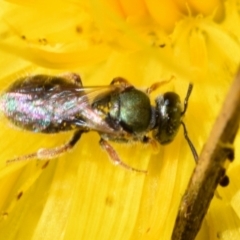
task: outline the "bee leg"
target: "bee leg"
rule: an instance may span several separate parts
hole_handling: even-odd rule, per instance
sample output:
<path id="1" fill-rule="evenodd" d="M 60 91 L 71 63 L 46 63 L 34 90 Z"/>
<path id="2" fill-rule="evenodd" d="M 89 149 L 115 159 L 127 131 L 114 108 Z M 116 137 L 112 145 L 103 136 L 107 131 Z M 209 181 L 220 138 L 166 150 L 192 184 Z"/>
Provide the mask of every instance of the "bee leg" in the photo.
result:
<path id="1" fill-rule="evenodd" d="M 125 89 L 126 88 L 133 86 L 125 79 L 121 77 L 117 77 L 115 78 L 111 81 L 110 85 L 114 85 L 118 84 Z"/>
<path id="2" fill-rule="evenodd" d="M 121 160 L 116 152 L 112 146 L 105 140 L 101 138 L 101 139 L 99 143 L 102 148 L 103 149 L 107 152 L 109 156 L 111 161 L 114 165 L 118 165 L 125 168 L 126 169 L 132 171 L 143 173 L 147 173 L 148 172 L 144 170 L 140 170 L 132 167 L 128 165 L 121 161 Z"/>
<path id="3" fill-rule="evenodd" d="M 60 77 L 62 77 L 68 81 L 72 82 L 73 83 L 77 86 L 79 87 L 83 86 L 80 76 L 76 73 L 69 72 L 65 73 L 59 74 Z"/>
<path id="4" fill-rule="evenodd" d="M 79 130 L 77 131 L 76 131 L 70 141 L 60 146 L 54 148 L 48 149 L 39 149 L 37 152 L 30 154 L 18 157 L 7 161 L 7 164 L 15 162 L 24 161 L 30 160 L 34 158 L 37 158 L 41 160 L 48 160 L 53 159 L 72 149 L 79 140 L 81 137 L 82 133 L 86 132 L 83 130 Z"/>
<path id="5" fill-rule="evenodd" d="M 146 93 L 149 95 L 154 91 L 161 87 L 162 86 L 170 82 L 174 77 L 175 76 L 171 76 L 171 78 L 167 80 L 164 80 L 160 82 L 153 83 L 150 87 L 146 89 Z"/>
<path id="6" fill-rule="evenodd" d="M 159 151 L 159 145 L 157 141 L 156 140 L 146 136 L 144 136 L 142 140 L 142 143 L 145 144 L 150 144 L 152 148 L 154 153 L 158 153 Z"/>

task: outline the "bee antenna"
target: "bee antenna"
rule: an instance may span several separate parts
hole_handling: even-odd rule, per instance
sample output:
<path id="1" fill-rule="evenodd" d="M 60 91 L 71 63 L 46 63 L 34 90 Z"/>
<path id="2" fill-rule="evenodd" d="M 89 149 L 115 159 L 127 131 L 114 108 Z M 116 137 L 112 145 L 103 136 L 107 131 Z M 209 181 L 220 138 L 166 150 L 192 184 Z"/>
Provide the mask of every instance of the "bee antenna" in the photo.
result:
<path id="1" fill-rule="evenodd" d="M 198 155 L 196 150 L 193 144 L 188 136 L 188 133 L 185 125 L 181 120 L 181 123 L 183 127 L 184 132 L 184 136 L 186 140 L 187 141 L 192 153 L 194 158 L 197 163 L 198 159 Z"/>
<path id="2" fill-rule="evenodd" d="M 184 101 L 184 108 L 181 114 L 183 116 L 185 113 L 187 109 L 188 105 L 188 100 L 192 91 L 193 87 L 193 85 L 194 84 L 190 83 L 188 89 L 187 94 Z"/>

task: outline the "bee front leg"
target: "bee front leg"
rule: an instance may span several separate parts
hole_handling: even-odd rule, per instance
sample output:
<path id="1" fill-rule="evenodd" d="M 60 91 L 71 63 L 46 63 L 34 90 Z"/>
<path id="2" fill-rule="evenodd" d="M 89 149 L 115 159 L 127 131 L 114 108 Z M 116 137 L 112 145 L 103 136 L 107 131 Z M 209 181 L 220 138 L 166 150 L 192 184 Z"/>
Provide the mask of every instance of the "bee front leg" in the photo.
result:
<path id="1" fill-rule="evenodd" d="M 125 79 L 121 77 L 115 77 L 111 82 L 110 84 L 113 85 L 117 85 L 117 84 L 124 88 L 124 89 L 132 86 L 132 84 L 131 84 Z"/>
<path id="2" fill-rule="evenodd" d="M 101 138 L 100 142 L 99 143 L 102 148 L 103 149 L 107 152 L 110 158 L 111 162 L 115 165 L 119 165 L 123 167 L 128 170 L 138 172 L 147 174 L 146 173 L 148 172 L 144 170 L 140 170 L 132 167 L 128 165 L 121 161 L 121 160 L 116 152 L 112 146 L 105 140 Z"/>
<path id="3" fill-rule="evenodd" d="M 77 131 L 76 131 L 70 140 L 70 141 L 60 146 L 54 148 L 48 149 L 39 149 L 37 152 L 30 154 L 22 156 L 12 159 L 8 160 L 7 163 L 8 164 L 15 162 L 31 160 L 35 158 L 42 160 L 49 160 L 58 157 L 68 151 L 72 149 L 79 140 L 81 137 L 82 133 L 86 132 L 83 130 L 79 130 Z"/>
<path id="4" fill-rule="evenodd" d="M 58 75 L 61 77 L 62 77 L 68 81 L 69 81 L 75 84 L 76 86 L 80 87 L 84 86 L 83 85 L 80 77 L 81 76 L 76 73 L 68 72 L 64 73 Z"/>
<path id="5" fill-rule="evenodd" d="M 146 89 L 146 93 L 149 95 L 154 91 L 161 87 L 162 86 L 170 82 L 174 77 L 175 76 L 171 76 L 171 78 L 167 80 L 164 80 L 160 82 L 153 83 L 150 87 Z"/>
<path id="6" fill-rule="evenodd" d="M 154 153 L 158 153 L 159 151 L 159 145 L 157 141 L 156 140 L 146 136 L 144 136 L 142 140 L 143 145 L 144 144 L 148 144 L 151 145 L 153 152 Z"/>

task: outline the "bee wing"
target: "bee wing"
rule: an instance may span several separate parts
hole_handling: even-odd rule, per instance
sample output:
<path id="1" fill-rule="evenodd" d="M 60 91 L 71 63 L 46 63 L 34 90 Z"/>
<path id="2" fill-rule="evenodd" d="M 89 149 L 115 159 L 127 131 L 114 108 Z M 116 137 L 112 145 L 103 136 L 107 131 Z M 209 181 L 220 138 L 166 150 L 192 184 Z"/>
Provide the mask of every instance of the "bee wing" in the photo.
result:
<path id="1" fill-rule="evenodd" d="M 97 131 L 108 133 L 113 133 L 114 130 L 103 120 L 106 116 L 105 114 L 99 111 L 94 111 L 93 104 L 103 99 L 108 98 L 113 94 L 120 93 L 123 89 L 122 87 L 113 85 L 108 85 L 110 86 L 78 87 L 58 90 L 51 93 L 51 105 L 57 105 L 58 115 L 57 117 L 55 112 L 55 118 L 60 119 L 64 117 L 64 121 L 66 121 L 66 116 L 70 117 L 70 123 L 78 127 L 81 127 Z"/>
<path id="2" fill-rule="evenodd" d="M 79 87 L 64 89 L 59 89 L 56 91 L 52 91 L 49 95 L 50 99 L 55 99 L 56 101 L 61 102 L 77 98 L 77 100 L 78 104 L 82 104 L 84 106 L 88 105 L 92 105 L 93 103 L 101 100 L 107 97 L 111 96 L 111 94 L 115 94 L 120 92 L 124 89 L 120 88 L 122 87 L 110 85 L 108 86 L 99 86 L 83 87 Z M 48 98 L 48 94 L 45 94 L 44 98 Z M 69 108 L 74 107 L 73 105 L 69 105 Z"/>
<path id="3" fill-rule="evenodd" d="M 80 99 L 83 98 L 83 102 L 87 101 L 91 104 L 98 101 L 103 99 L 113 94 L 121 92 L 123 90 L 120 86 L 111 85 L 107 86 L 99 86 L 83 87 L 76 90 L 79 91 L 80 95 L 79 97 Z"/>
<path id="4" fill-rule="evenodd" d="M 98 111 L 94 111 L 93 108 L 93 104 L 104 99 L 111 97 L 112 94 L 120 93 L 123 89 L 119 86 L 111 85 L 108 86 L 102 86 L 86 87 L 80 88 L 78 89 L 79 93 L 78 101 L 78 105 L 81 109 L 81 116 L 86 120 L 84 121 L 77 119 L 76 119 L 75 123 L 77 126 L 86 127 L 90 129 L 102 132 L 108 133 L 112 133 L 113 129 L 106 123 L 104 119 L 106 115 Z"/>
<path id="5" fill-rule="evenodd" d="M 98 131 L 104 131 L 109 132 L 111 129 L 104 120 L 104 116 L 93 110 L 92 103 L 98 99 L 106 97 L 115 92 L 121 91 L 120 87 L 113 86 L 79 87 L 74 84 L 63 81 L 62 82 L 46 81 L 21 81 L 16 82 L 5 92 L 0 97 L 0 111 L 10 120 L 15 124 L 25 129 L 37 132 L 55 132 L 64 131 L 72 129 L 74 125 L 79 128 L 86 128 Z M 12 102 L 14 102 L 14 108 L 12 108 Z"/>

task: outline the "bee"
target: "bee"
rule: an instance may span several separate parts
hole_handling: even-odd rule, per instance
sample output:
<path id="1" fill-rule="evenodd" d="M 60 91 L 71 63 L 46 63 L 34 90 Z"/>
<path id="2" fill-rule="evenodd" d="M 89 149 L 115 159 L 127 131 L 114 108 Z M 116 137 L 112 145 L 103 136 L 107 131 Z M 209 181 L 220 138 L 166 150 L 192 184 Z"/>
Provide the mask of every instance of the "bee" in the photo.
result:
<path id="1" fill-rule="evenodd" d="M 37 133 L 42 133 L 51 134 L 66 131 L 73 131 L 73 137 L 66 143 L 51 149 L 40 149 L 34 153 L 18 157 L 7 161 L 7 163 L 28 160 L 35 158 L 45 160 L 55 158 L 72 149 L 80 139 L 83 133 L 94 131 L 98 132 L 100 139 L 100 145 L 107 153 L 114 164 L 119 165 L 131 171 L 146 172 L 129 166 L 123 162 L 109 142 L 123 142 L 136 141 L 144 143 L 149 143 L 156 141 L 162 145 L 168 144 L 173 141 L 181 124 L 184 130 L 184 135 L 196 161 L 197 159 L 197 153 L 192 143 L 189 138 L 185 125 L 182 120 L 187 109 L 189 97 L 193 87 L 192 83 L 189 85 L 183 108 L 182 107 L 179 95 L 174 92 L 167 92 L 162 95 L 157 96 L 155 100 L 155 106 L 151 106 L 149 94 L 163 84 L 163 82 L 155 83 L 144 91 L 136 88 L 125 79 L 120 77 L 114 78 L 110 85 L 98 87 L 84 87 L 79 75 L 75 73 L 67 73 L 58 76 L 40 75 L 36 75 L 23 77 L 14 82 L 0 97 L 0 110 L 10 122 L 21 129 Z"/>

